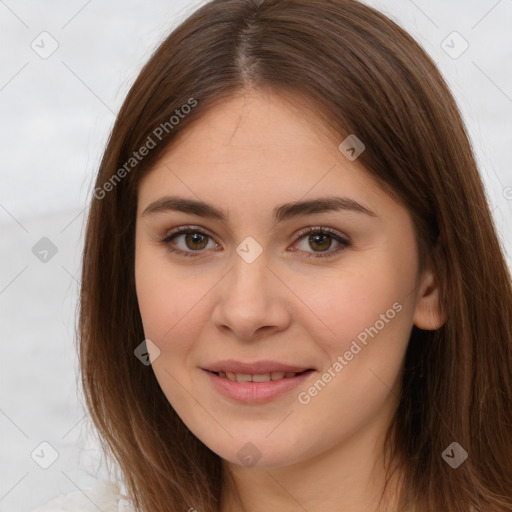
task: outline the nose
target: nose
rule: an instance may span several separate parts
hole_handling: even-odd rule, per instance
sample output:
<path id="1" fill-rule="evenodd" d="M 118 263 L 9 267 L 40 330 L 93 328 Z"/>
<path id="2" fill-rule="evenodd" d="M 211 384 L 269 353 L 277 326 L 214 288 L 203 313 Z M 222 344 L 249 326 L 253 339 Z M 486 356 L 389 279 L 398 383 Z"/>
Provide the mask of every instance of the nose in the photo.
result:
<path id="1" fill-rule="evenodd" d="M 249 341 L 257 339 L 263 335 L 267 335 L 284 330 L 289 326 L 291 319 L 291 314 L 287 300 L 287 296 L 290 292 L 272 269 L 268 265 L 268 260 L 264 252 L 253 262 L 249 263 L 235 253 L 233 267 L 215 289 L 215 304 L 212 314 L 212 321 L 217 328 L 239 339 Z"/>

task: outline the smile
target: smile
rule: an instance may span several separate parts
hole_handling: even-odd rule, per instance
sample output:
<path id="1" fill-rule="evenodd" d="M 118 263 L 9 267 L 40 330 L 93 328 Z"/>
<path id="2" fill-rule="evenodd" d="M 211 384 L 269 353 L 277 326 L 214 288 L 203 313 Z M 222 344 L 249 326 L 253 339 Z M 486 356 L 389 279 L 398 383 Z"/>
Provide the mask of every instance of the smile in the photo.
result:
<path id="1" fill-rule="evenodd" d="M 309 369 L 301 372 L 279 372 L 257 373 L 253 374 L 245 373 L 226 372 L 222 371 L 216 372 L 203 370 L 209 380 L 210 385 L 216 392 L 224 397 L 236 402 L 246 404 L 261 404 L 283 396 L 300 385 L 313 374 L 316 370 Z"/>
<path id="2" fill-rule="evenodd" d="M 226 378 L 232 381 L 237 382 L 264 382 L 280 380 L 286 378 L 290 378 L 294 377 L 300 373 L 296 372 L 276 372 L 260 374 L 249 374 L 226 372 L 217 372 L 218 377 Z"/>

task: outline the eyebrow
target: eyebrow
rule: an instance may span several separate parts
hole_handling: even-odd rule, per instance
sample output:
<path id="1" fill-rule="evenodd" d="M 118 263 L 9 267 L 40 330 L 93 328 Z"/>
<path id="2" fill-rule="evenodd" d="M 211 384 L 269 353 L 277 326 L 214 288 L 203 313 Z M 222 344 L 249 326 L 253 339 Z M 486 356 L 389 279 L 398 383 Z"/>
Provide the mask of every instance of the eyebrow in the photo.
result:
<path id="1" fill-rule="evenodd" d="M 276 222 L 281 222 L 292 218 L 310 214 L 339 211 L 350 211 L 365 214 L 372 217 L 379 218 L 375 213 L 365 206 L 350 198 L 346 197 L 340 197 L 331 196 L 304 201 L 286 203 L 278 206 L 273 209 L 273 216 Z M 221 221 L 226 223 L 228 216 L 224 211 L 208 203 L 202 201 L 174 196 L 165 196 L 153 202 L 146 207 L 141 216 L 144 216 L 167 211 L 177 211 L 194 215 L 205 218 L 209 218 Z"/>

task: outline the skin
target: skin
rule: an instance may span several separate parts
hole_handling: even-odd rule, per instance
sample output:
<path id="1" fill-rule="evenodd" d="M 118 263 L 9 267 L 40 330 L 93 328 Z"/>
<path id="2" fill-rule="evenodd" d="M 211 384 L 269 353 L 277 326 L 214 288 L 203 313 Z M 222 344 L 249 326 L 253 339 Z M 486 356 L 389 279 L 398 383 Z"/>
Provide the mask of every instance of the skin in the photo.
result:
<path id="1" fill-rule="evenodd" d="M 437 329 L 444 321 L 438 307 L 438 290 L 434 276 L 429 271 L 419 272 L 414 228 L 410 213 L 384 192 L 357 161 L 350 162 L 338 148 L 339 141 L 309 110 L 297 108 L 282 95 L 250 90 L 236 96 L 209 111 L 180 135 L 158 164 L 140 181 L 136 231 L 136 288 L 145 334 L 161 351 L 152 366 L 162 390 L 185 424 L 203 443 L 220 456 L 234 478 L 241 502 L 237 504 L 231 488 L 225 492 L 222 511 L 249 511 L 342 510 L 349 512 L 376 510 L 383 484 L 382 441 L 397 404 L 400 371 L 413 323 L 423 329 Z M 201 366 L 227 358 L 248 361 L 270 359 L 317 369 L 303 386 L 262 404 L 238 404 L 217 393 Z M 349 210 L 309 214 L 275 224 L 271 209 L 283 203 L 334 195 L 350 197 L 372 210 L 376 217 Z M 311 387 L 362 332 L 373 325 L 397 302 L 402 307 L 354 357 L 305 405 L 298 400 L 298 393 Z M 227 223 L 171 210 L 142 215 L 150 203 L 168 194 L 209 202 L 228 213 Z M 332 228 L 351 244 L 331 257 L 317 256 L 325 246 L 333 255 L 340 245 L 333 237 L 319 242 L 296 234 L 307 226 Z M 263 248 L 259 258 L 248 264 L 235 250 L 250 235 Z M 195 243 L 181 234 L 166 244 L 161 242 L 173 228 L 190 225 L 208 237 Z M 262 456 L 254 467 L 245 466 L 236 454 L 249 441 Z M 167 250 L 172 246 L 196 255 L 189 258 Z M 390 493 L 388 510 L 395 510 L 394 493 Z"/>

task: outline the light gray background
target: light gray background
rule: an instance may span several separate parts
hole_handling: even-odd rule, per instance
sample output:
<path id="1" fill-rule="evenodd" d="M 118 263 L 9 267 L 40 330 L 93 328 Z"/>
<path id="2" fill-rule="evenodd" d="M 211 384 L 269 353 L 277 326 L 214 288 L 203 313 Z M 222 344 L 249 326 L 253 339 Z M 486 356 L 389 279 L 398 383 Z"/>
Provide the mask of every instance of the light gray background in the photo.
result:
<path id="1" fill-rule="evenodd" d="M 0 511 L 27 512 L 58 494 L 75 490 L 106 476 L 93 434 L 89 434 L 77 386 L 77 362 L 74 342 L 75 314 L 85 212 L 97 166 L 115 115 L 136 75 L 156 46 L 182 18 L 203 2 L 151 0 L 146 2 L 82 0 L 28 1 L 0 0 L 1 61 L 0 84 L 0 144 L 2 157 L 0 171 L 0 299 L 2 346 L 0 367 Z M 511 264 L 512 226 L 512 145 L 512 0 L 374 0 L 368 1 L 407 29 L 434 58 L 455 94 L 471 136 L 503 246 Z M 43 470 L 31 457 L 31 452 L 45 440 L 60 454 L 54 464 Z M 31 251 L 40 238 L 48 237 L 59 251 L 44 264 Z M 50 57 L 42 59 L 30 44 L 50 49 L 50 39 L 41 40 L 44 30 L 60 45 Z M 450 44 L 452 54 L 461 49 L 462 41 L 449 35 L 456 30 L 470 45 L 456 60 L 442 48 Z M 39 448 L 40 460 L 48 459 L 50 450 Z"/>

